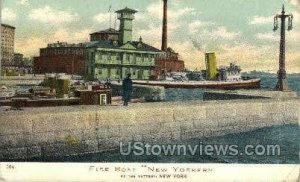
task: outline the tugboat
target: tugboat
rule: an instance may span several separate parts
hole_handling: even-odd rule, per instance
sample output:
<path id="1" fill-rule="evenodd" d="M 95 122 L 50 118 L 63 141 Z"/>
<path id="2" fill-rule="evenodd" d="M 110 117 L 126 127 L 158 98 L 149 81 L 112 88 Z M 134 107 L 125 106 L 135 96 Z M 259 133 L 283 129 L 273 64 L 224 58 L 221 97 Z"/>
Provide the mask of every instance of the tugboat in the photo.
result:
<path id="1" fill-rule="evenodd" d="M 215 53 L 206 53 L 206 70 L 204 70 L 200 73 L 199 71 L 179 72 L 172 72 L 165 75 L 164 79 L 153 81 L 145 81 L 137 80 L 133 81 L 134 84 L 145 85 L 158 86 L 162 86 L 166 88 L 193 88 L 216 89 L 226 90 L 247 89 L 260 89 L 261 78 L 256 78 L 242 77 L 241 73 L 242 69 L 238 66 L 232 63 L 228 66 L 224 66 L 217 68 L 216 59 Z"/>

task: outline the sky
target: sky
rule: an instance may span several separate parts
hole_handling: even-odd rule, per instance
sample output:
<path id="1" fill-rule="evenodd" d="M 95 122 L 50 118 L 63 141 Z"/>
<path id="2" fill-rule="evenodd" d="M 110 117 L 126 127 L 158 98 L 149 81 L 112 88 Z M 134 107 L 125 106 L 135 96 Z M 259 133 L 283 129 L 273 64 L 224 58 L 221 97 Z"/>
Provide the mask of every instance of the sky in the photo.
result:
<path id="1" fill-rule="evenodd" d="M 272 72 L 277 72 L 278 68 L 279 42 L 279 31 L 273 33 L 273 16 L 280 12 L 284 3 L 286 8 L 286 13 L 292 13 L 294 17 L 294 29 L 286 34 L 286 66 L 289 73 L 300 72 L 300 0 L 169 0 L 169 42 L 168 46 L 173 48 L 185 62 L 186 67 L 190 69 L 205 69 L 204 52 L 217 52 L 218 66 L 235 63 L 241 66 L 244 71 L 258 70 Z M 2 22 L 16 27 L 15 44 L 15 51 L 23 54 L 28 57 L 38 56 L 39 48 L 46 47 L 48 43 L 52 43 L 57 41 L 75 43 L 89 41 L 89 33 L 109 28 L 110 13 L 112 17 L 111 26 L 118 28 L 119 24 L 115 19 L 115 11 L 127 7 L 138 10 L 133 25 L 133 39 L 137 40 L 141 36 L 144 42 L 158 48 L 161 48 L 162 0 L 38 0 L 4 0 L 2 12 Z M 108 11 L 111 5 L 111 13 Z"/>

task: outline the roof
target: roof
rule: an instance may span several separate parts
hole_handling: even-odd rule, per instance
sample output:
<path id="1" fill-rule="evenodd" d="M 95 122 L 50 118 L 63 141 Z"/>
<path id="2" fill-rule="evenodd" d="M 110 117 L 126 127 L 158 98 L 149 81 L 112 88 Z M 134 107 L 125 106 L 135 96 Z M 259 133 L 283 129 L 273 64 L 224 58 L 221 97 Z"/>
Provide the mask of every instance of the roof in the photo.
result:
<path id="1" fill-rule="evenodd" d="M 133 9 L 131 9 L 127 7 L 124 7 L 126 8 L 116 11 L 116 13 L 128 12 L 131 13 L 135 13 L 139 12 Z"/>
<path id="2" fill-rule="evenodd" d="M 117 45 L 112 41 L 108 41 L 104 40 L 106 41 L 98 41 L 90 42 L 87 46 L 87 48 L 103 48 L 112 49 L 127 50 L 126 45 L 128 45 L 132 47 L 136 50 L 141 51 L 160 52 L 162 51 L 152 46 L 142 42 L 136 41 L 127 42 L 126 44 L 122 45 Z"/>
<path id="3" fill-rule="evenodd" d="M 119 32 L 119 31 L 112 28 L 110 28 L 96 32 L 90 34 L 90 35 L 95 34 L 108 34 L 106 33 L 113 34 L 118 34 Z"/>
<path id="4" fill-rule="evenodd" d="M 40 49 L 56 48 L 84 48 L 90 43 L 86 42 L 74 44 L 72 44 L 65 42 L 55 42 L 57 43 L 52 43 L 48 44 L 46 48 L 42 48 Z"/>
<path id="5" fill-rule="evenodd" d="M 16 28 L 10 25 L 5 24 L 1 24 L 2 26 L 7 27 L 14 29 Z"/>

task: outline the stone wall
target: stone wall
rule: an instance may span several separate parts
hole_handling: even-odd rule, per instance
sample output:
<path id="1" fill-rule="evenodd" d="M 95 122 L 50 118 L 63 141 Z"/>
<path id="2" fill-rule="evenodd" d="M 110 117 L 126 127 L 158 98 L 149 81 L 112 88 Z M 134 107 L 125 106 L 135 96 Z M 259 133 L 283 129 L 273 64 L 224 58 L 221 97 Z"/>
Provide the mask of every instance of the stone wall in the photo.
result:
<path id="1" fill-rule="evenodd" d="M 128 107 L 110 107 L 88 106 L 41 108 L 26 108 L 21 111 L 5 111 L 0 108 L 0 160 L 24 160 L 31 159 L 36 157 L 46 159 L 57 156 L 64 156 L 107 151 L 119 148 L 119 142 L 141 141 L 150 143 L 159 142 L 166 143 L 170 141 L 178 141 L 188 139 L 223 135 L 231 133 L 245 132 L 268 126 L 279 125 L 299 122 L 300 112 L 300 100 L 279 101 L 267 100 L 255 100 L 243 101 L 235 100 L 237 101 L 207 102 L 196 101 L 190 102 L 132 104 Z"/>

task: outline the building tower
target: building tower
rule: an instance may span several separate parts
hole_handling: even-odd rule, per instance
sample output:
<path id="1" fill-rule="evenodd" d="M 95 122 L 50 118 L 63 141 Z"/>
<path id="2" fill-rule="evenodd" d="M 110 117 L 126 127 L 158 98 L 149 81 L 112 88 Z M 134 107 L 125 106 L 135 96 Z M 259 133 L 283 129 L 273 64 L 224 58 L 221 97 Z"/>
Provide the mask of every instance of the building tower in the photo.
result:
<path id="1" fill-rule="evenodd" d="M 275 32 L 278 28 L 278 18 L 280 18 L 281 19 L 280 42 L 279 64 L 278 79 L 277 86 L 276 84 L 275 90 L 280 91 L 287 91 L 289 90 L 286 76 L 285 61 L 285 30 L 286 28 L 285 21 L 288 17 L 288 30 L 291 30 L 292 28 L 292 23 L 293 15 L 286 15 L 285 12 L 284 5 L 283 5 L 281 14 L 277 14 L 274 18 L 274 30 Z"/>
<path id="2" fill-rule="evenodd" d="M 124 9 L 116 11 L 118 19 L 120 20 L 119 37 L 119 43 L 122 45 L 127 43 L 128 42 L 132 41 L 132 22 L 134 19 L 134 14 L 138 12 L 137 11 L 126 7 Z"/>
<path id="3" fill-rule="evenodd" d="M 163 51 L 167 51 L 168 45 L 168 29 L 167 24 L 168 24 L 167 22 L 168 18 L 167 13 L 168 15 L 168 0 L 163 0 L 163 20 L 162 35 L 162 45 L 161 50 Z"/>

